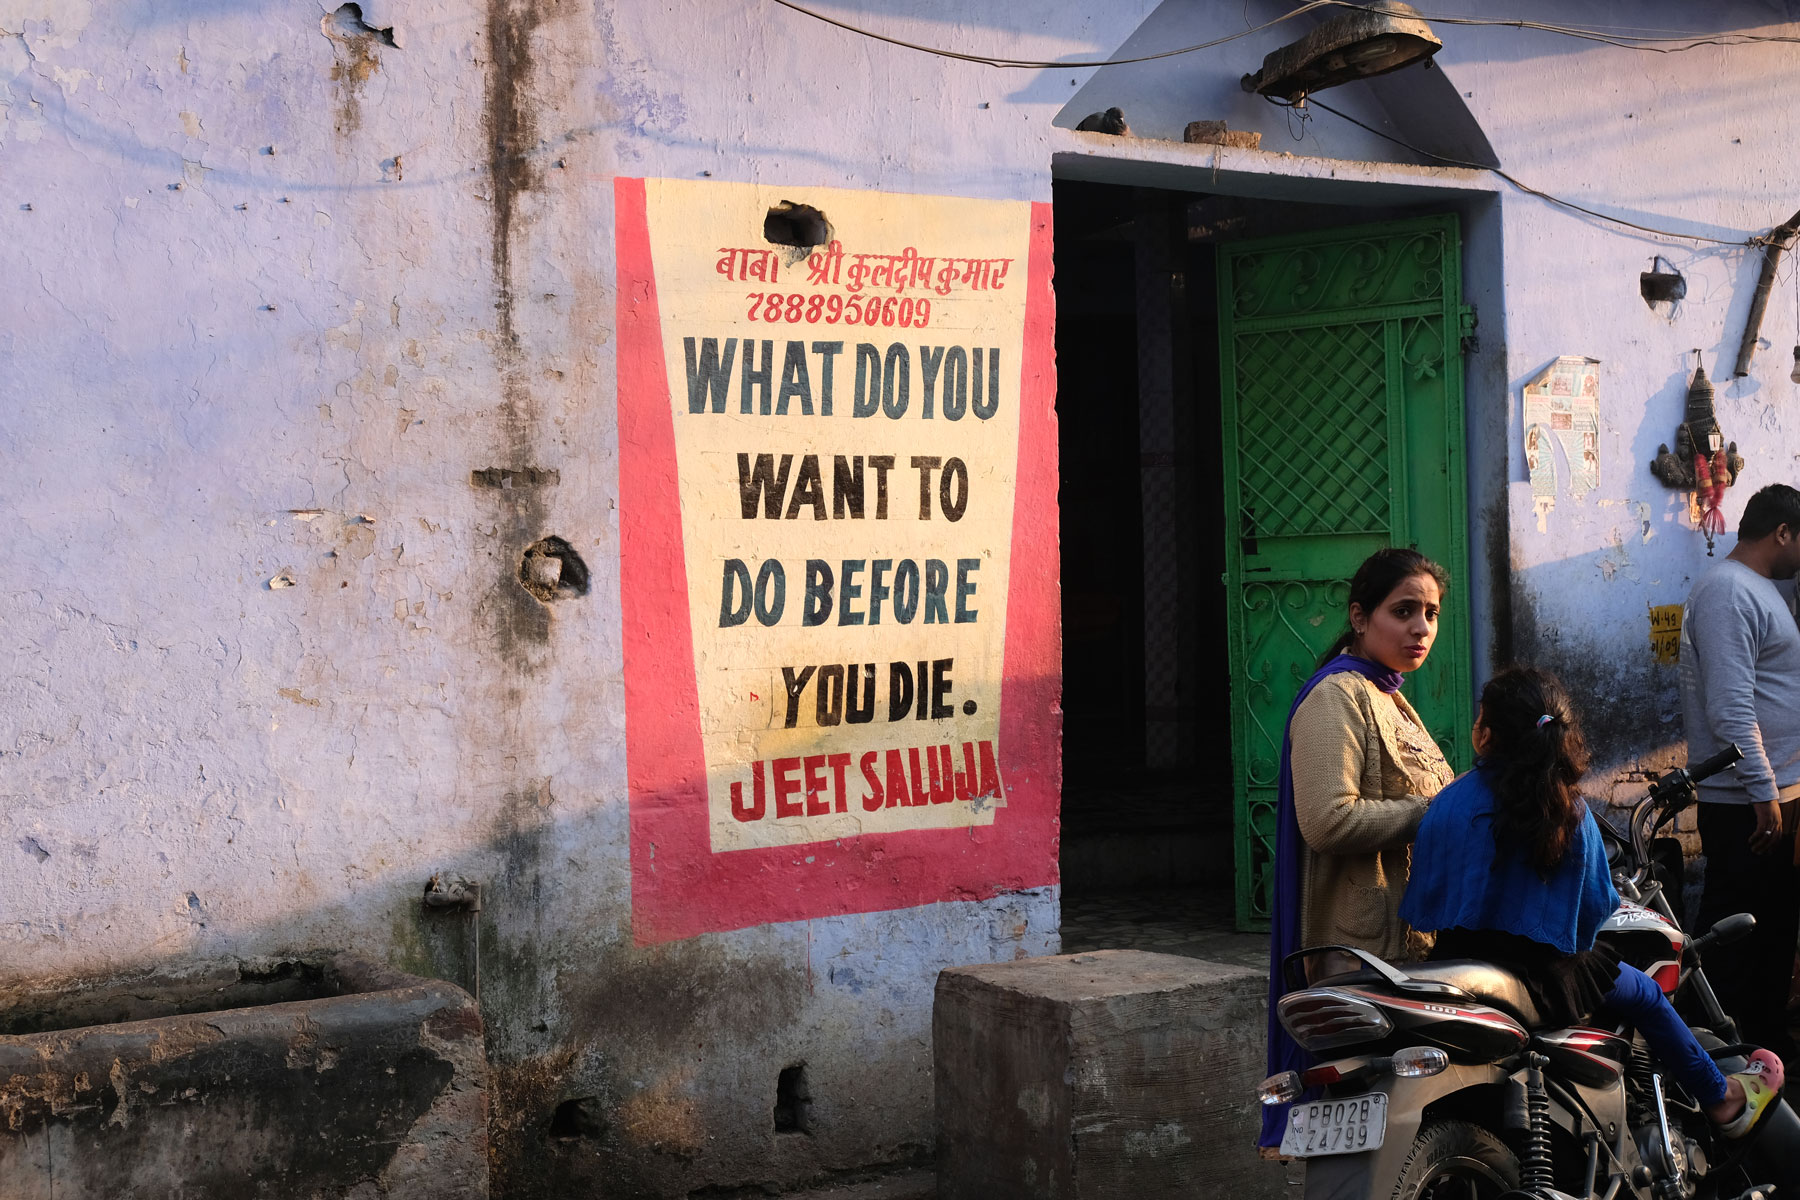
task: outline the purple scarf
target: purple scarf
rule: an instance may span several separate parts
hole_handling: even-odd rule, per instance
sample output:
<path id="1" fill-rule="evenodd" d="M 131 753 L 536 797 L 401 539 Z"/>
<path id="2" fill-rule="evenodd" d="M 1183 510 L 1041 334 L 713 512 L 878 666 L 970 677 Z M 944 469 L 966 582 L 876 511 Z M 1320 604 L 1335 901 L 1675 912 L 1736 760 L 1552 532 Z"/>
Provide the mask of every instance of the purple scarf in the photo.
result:
<path id="1" fill-rule="evenodd" d="M 1360 673 L 1388 695 L 1399 692 L 1404 677 L 1398 672 L 1353 655 L 1339 654 L 1319 668 L 1302 686 L 1290 709 L 1281 752 L 1278 786 L 1270 948 L 1271 965 L 1268 1004 L 1268 1071 L 1271 1076 L 1287 1070 L 1305 1071 L 1310 1057 L 1291 1039 L 1279 1021 L 1275 1004 L 1287 989 L 1280 973 L 1285 956 L 1301 948 L 1302 841 L 1295 810 L 1291 766 L 1291 724 L 1294 713 L 1317 685 L 1330 675 L 1345 672 Z M 1278 1147 L 1287 1124 L 1289 1105 L 1264 1106 L 1260 1147 Z"/>

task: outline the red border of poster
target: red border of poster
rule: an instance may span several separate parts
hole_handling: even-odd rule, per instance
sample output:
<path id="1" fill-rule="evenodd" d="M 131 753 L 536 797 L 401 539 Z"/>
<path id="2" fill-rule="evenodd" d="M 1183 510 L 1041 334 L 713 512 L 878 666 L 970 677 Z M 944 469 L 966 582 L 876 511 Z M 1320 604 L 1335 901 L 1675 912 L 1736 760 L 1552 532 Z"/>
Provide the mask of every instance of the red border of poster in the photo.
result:
<path id="1" fill-rule="evenodd" d="M 1060 785 L 1060 651 L 1051 207 L 1033 203 L 1021 388 L 1021 419 L 1004 658 L 1000 752 L 1006 802 L 989 826 L 868 835 L 805 845 L 712 852 L 707 822 L 705 772 L 680 515 L 673 419 L 642 178 L 615 180 L 621 589 L 634 940 L 641 945 L 763 924 L 981 898 L 1056 883 Z"/>

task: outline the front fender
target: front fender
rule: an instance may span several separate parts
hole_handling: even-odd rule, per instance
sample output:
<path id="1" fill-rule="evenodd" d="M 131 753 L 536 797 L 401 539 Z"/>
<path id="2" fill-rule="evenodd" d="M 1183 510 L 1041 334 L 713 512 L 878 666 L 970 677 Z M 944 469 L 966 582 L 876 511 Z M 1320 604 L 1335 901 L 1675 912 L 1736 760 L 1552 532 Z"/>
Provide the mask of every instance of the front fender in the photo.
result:
<path id="1" fill-rule="evenodd" d="M 1508 1075 L 1497 1066 L 1454 1064 L 1441 1074 L 1425 1078 L 1386 1077 L 1368 1091 L 1385 1093 L 1389 1097 L 1386 1132 L 1380 1149 L 1357 1154 L 1326 1156 L 1306 1160 L 1304 1200 L 1388 1200 L 1410 1154 L 1428 1106 L 1461 1090 L 1504 1083 Z"/>

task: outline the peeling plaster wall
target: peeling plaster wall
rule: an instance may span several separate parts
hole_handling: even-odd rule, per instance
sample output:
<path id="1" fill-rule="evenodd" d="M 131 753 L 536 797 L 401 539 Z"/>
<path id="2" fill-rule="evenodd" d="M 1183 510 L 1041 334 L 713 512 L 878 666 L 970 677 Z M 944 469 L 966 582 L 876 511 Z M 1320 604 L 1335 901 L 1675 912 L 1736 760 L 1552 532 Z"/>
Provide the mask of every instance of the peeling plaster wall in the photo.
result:
<path id="1" fill-rule="evenodd" d="M 1050 122 L 1059 94 L 1010 111 L 995 85 L 827 44 L 804 18 L 558 0 L 367 2 L 356 15 L 314 1 L 82 3 L 3 0 L 0 13 L 0 427 L 9 536 L 0 543 L 0 993 L 177 963 L 317 947 L 350 948 L 474 987 L 477 969 L 468 917 L 420 913 L 419 892 L 435 872 L 484 882 L 478 983 L 489 1032 L 495 1194 L 684 1195 L 695 1188 L 802 1182 L 834 1169 L 919 1160 L 929 1148 L 931 987 L 939 967 L 1055 951 L 1056 890 L 745 930 L 640 950 L 631 942 L 617 575 L 611 180 L 616 173 L 728 176 L 1047 200 L 1047 153 L 1020 132 Z M 592 572 L 589 593 L 540 604 L 517 581 L 524 547 L 549 535 L 568 541 Z M 807 1063 L 814 1134 L 776 1136 L 770 1119 L 780 1070 Z M 1104 49 L 1092 28 L 1063 18 L 1026 40 L 1047 54 Z M 985 134 L 946 157 L 943 121 L 991 98 Z M 552 1111 L 568 1100 L 581 1117 L 551 1136 Z M 1055 14 L 1045 6 L 1013 16 L 1024 29 Z M 812 107 L 843 123 L 822 137 Z"/>
<path id="2" fill-rule="evenodd" d="M 0 0 L 0 446 L 8 537 L 0 541 L 0 987 L 311 946 L 347 947 L 472 985 L 476 966 L 466 917 L 420 915 L 417 893 L 435 871 L 484 881 L 479 982 L 490 1036 L 495 1184 L 500 1195 L 681 1194 L 700 1187 L 800 1181 L 840 1167 L 916 1158 L 929 1135 L 931 982 L 939 966 L 1044 953 L 1056 948 L 1056 890 L 710 935 L 644 950 L 630 943 L 617 579 L 611 181 L 616 174 L 728 179 L 1048 201 L 1051 153 L 1092 141 L 1053 124 L 1092 70 L 998 72 L 877 44 L 774 7 L 566 0 L 369 0 L 359 25 L 316 1 Z M 1645 606 L 1679 601 L 1705 552 L 1644 464 L 1675 428 L 1692 345 L 1714 374 L 1735 348 L 1757 267 L 1742 248 L 1673 248 L 1507 193 L 1480 254 L 1505 272 L 1504 306 L 1482 313 L 1483 356 L 1507 367 L 1472 377 L 1471 412 L 1509 411 L 1504 492 L 1472 494 L 1477 556 L 1511 588 L 1476 607 L 1496 643 L 1557 667 L 1589 697 L 1603 758 L 1612 772 L 1677 746 L 1671 671 L 1649 665 Z M 1800 207 L 1787 94 L 1795 48 L 1710 49 L 1655 58 L 1517 30 L 1455 29 L 1440 60 L 1506 167 L 1535 185 L 1606 210 L 1742 238 Z M 896 3 L 831 9 L 901 38 L 1047 58 L 1107 55 L 1156 5 Z M 1603 358 L 1602 488 L 1532 520 L 1517 421 L 1518 388 L 1559 352 Z M 1754 377 L 1721 388 L 1720 419 L 1750 461 L 1726 516 L 1760 483 L 1789 477 L 1800 437 L 1782 418 L 1792 300 L 1773 296 Z M 539 604 L 516 583 L 520 554 L 544 536 L 566 539 L 592 571 L 589 594 Z M 813 1091 L 814 1135 L 774 1135 L 769 1118 L 779 1069 L 804 1059 Z M 1642 306 L 1636 276 L 1659 249 L 1690 277 L 1689 299 L 1671 320 Z M 1271 32 L 1188 60 L 1222 90 L 1290 34 Z M 1594 23 L 1680 27 L 1699 17 L 1666 3 L 1580 5 Z M 1708 9 L 1708 28 L 1765 28 L 1787 12 L 1745 2 Z M 554 1107 L 587 1097 L 576 1134 L 548 1136 Z M 1571 6 L 1521 0 L 1507 15 L 1570 20 Z M 1222 6 L 1214 35 L 1242 28 L 1236 6 Z"/>

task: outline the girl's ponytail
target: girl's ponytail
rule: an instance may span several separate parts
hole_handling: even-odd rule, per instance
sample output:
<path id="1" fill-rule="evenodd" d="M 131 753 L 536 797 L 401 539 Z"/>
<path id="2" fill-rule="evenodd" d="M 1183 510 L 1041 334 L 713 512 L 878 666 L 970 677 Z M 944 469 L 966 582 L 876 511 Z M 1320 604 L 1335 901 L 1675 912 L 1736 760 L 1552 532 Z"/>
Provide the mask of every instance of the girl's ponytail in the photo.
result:
<path id="1" fill-rule="evenodd" d="M 1585 814 L 1577 787 L 1588 765 L 1588 750 L 1573 705 L 1559 680 L 1549 672 L 1529 667 L 1511 667 L 1496 675 L 1482 691 L 1480 722 L 1489 738 L 1481 760 L 1497 798 L 1493 829 L 1497 848 L 1522 850 L 1540 873 L 1547 873 L 1559 865 L 1573 842 Z"/>

